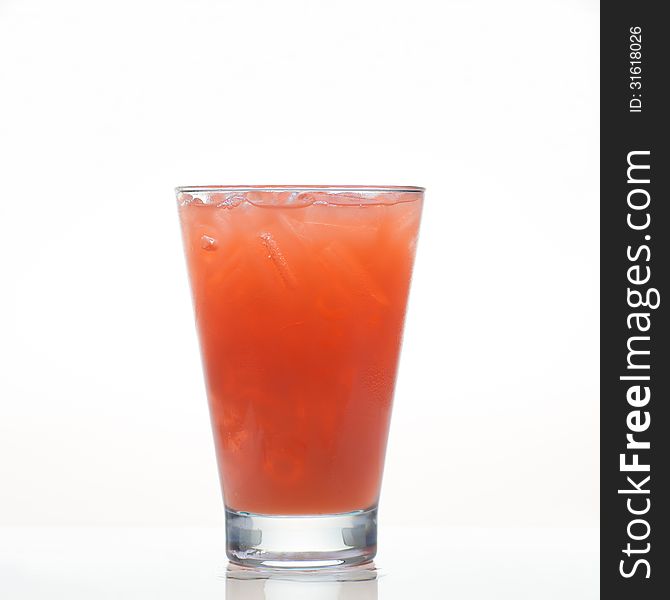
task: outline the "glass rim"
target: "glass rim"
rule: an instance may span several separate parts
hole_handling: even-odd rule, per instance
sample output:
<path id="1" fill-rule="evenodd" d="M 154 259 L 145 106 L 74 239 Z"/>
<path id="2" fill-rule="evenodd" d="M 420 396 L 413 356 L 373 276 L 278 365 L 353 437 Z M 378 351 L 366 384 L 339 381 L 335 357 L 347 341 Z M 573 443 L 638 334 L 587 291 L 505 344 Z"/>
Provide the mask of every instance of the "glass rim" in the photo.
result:
<path id="1" fill-rule="evenodd" d="M 425 187 L 411 186 L 337 185 L 307 185 L 303 186 L 289 185 L 204 185 L 202 186 L 180 186 L 175 188 L 176 194 L 189 193 L 262 192 L 327 192 L 338 193 L 343 192 L 364 193 L 368 192 L 375 193 L 425 193 Z"/>

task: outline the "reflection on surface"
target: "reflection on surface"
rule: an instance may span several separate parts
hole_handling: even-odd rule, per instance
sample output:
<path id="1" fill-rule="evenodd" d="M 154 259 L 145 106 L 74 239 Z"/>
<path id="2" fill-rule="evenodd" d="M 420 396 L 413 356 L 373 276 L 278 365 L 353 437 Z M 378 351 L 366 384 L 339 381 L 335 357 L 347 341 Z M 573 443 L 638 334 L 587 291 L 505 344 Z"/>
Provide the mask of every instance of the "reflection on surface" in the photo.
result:
<path id="1" fill-rule="evenodd" d="M 341 569 L 308 570 L 258 570 L 233 565 L 229 565 L 226 571 L 226 600 L 378 600 L 377 580 L 379 575 L 373 562 L 357 567 L 349 567 Z"/>

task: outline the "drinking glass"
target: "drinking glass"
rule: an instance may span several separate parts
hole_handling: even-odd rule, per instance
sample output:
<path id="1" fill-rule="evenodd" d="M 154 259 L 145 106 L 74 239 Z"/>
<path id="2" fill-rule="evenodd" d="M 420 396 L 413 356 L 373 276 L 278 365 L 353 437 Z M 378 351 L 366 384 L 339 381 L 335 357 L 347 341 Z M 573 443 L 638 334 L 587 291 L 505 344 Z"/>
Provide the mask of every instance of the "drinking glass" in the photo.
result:
<path id="1" fill-rule="evenodd" d="M 237 564 L 273 567 L 314 567 L 353 564 L 369 561 L 376 554 L 377 510 L 403 325 L 423 200 L 423 187 L 293 186 L 200 186 L 176 188 L 177 200 L 195 312 L 225 510 L 228 558 Z"/>

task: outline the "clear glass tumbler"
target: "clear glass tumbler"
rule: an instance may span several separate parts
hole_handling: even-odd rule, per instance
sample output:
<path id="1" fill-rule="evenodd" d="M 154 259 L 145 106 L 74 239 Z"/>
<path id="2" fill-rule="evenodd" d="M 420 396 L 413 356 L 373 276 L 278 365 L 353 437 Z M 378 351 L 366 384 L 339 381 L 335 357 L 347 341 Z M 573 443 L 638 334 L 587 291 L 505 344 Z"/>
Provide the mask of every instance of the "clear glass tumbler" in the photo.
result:
<path id="1" fill-rule="evenodd" d="M 177 187 L 177 196 L 226 513 L 227 552 L 231 561 L 247 565 L 312 567 L 360 563 L 371 559 L 376 553 L 377 509 L 401 338 L 423 200 L 423 187 L 289 186 L 251 187 Z"/>

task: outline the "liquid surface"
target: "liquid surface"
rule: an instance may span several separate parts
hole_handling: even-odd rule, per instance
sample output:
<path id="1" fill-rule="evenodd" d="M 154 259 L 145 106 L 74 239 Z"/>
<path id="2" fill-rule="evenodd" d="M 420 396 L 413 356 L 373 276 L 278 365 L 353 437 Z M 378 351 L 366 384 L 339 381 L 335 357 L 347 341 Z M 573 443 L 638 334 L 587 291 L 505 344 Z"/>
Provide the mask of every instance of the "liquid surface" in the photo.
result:
<path id="1" fill-rule="evenodd" d="M 382 194 L 372 200 L 352 194 L 313 194 L 209 194 L 206 199 L 181 194 L 180 211 L 225 504 L 234 510 L 270 514 L 321 514 L 346 512 L 374 507 L 378 499 L 405 309 L 421 210 L 421 194 L 411 193 Z"/>

